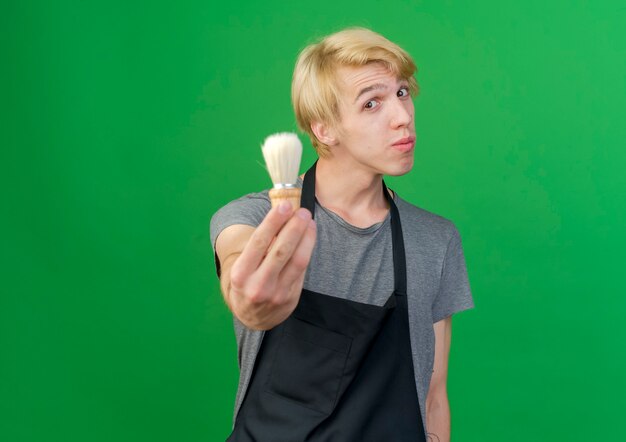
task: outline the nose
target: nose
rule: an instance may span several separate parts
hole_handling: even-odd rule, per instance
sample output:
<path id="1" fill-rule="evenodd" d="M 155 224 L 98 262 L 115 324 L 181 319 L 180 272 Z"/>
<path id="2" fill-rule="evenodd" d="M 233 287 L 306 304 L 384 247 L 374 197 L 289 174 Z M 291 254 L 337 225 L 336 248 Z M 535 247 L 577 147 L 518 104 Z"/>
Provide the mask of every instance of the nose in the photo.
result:
<path id="1" fill-rule="evenodd" d="M 390 121 L 393 128 L 408 126 L 412 122 L 414 111 L 414 106 L 412 100 L 402 100 L 398 99 L 393 101 L 392 112 L 391 121 Z"/>

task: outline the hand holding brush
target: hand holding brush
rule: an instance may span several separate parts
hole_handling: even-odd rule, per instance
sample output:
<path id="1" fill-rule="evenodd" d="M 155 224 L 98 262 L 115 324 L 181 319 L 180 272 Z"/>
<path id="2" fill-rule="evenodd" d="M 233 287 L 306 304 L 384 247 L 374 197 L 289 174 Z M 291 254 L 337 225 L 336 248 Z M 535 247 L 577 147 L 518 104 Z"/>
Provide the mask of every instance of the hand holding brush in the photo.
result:
<path id="1" fill-rule="evenodd" d="M 259 330 L 268 330 L 282 322 L 293 312 L 299 300 L 306 272 L 316 240 L 316 228 L 308 209 L 299 208 L 301 189 L 296 186 L 302 146 L 295 134 L 278 134 L 267 138 L 263 146 L 263 153 L 274 184 L 270 194 L 273 206 L 259 226 L 255 228 L 244 225 L 230 226 L 219 235 L 216 245 L 216 250 L 222 264 L 221 282 L 226 301 L 234 314 L 247 327 Z"/>

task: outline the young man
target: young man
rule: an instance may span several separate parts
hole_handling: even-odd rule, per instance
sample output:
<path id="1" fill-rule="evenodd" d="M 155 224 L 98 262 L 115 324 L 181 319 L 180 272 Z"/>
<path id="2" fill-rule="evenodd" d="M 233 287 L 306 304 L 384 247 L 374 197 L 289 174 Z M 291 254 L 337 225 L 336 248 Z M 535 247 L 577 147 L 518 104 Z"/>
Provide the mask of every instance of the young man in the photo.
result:
<path id="1" fill-rule="evenodd" d="M 297 60 L 292 85 L 292 99 L 298 124 L 310 137 L 320 159 L 301 178 L 303 207 L 293 213 L 288 206 L 271 209 L 267 191 L 247 195 L 221 208 L 211 220 L 211 231 L 224 299 L 234 315 L 241 373 L 236 403 L 234 428 L 229 441 L 261 441 L 448 441 L 450 437 L 450 416 L 446 385 L 452 314 L 473 307 L 459 234 L 452 222 L 406 202 L 384 185 L 383 175 L 399 176 L 408 173 L 413 165 L 415 136 L 413 96 L 417 93 L 414 64 L 410 56 L 398 46 L 370 30 L 355 28 L 338 32 L 304 49 Z"/>

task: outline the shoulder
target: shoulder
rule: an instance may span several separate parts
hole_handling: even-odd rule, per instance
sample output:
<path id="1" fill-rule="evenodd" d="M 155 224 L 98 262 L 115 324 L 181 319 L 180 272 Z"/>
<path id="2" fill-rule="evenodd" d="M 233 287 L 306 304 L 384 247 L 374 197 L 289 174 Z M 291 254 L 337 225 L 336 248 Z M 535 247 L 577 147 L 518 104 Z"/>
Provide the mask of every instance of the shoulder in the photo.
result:
<path id="1" fill-rule="evenodd" d="M 269 211 L 270 203 L 269 194 L 269 190 L 267 189 L 262 191 L 248 194 L 242 196 L 236 199 L 231 201 L 223 206 L 217 211 L 215 215 L 225 211 L 232 210 L 236 210 L 240 208 L 246 207 L 247 208 L 252 207 L 267 208 Z"/>
<path id="2" fill-rule="evenodd" d="M 409 240 L 419 241 L 422 244 L 438 250 L 446 249 L 451 240 L 459 236 L 458 231 L 453 221 L 442 216 L 426 210 L 407 201 L 397 195 L 395 200 L 399 211 L 402 224 L 403 232 Z"/>
<path id="3" fill-rule="evenodd" d="M 271 208 L 271 203 L 268 194 L 269 190 L 265 190 L 260 192 L 252 193 L 244 195 L 226 204 L 216 211 L 211 218 L 210 227 L 211 242 L 214 246 L 218 235 L 227 227 L 237 224 L 241 224 L 256 227 L 260 224 Z"/>

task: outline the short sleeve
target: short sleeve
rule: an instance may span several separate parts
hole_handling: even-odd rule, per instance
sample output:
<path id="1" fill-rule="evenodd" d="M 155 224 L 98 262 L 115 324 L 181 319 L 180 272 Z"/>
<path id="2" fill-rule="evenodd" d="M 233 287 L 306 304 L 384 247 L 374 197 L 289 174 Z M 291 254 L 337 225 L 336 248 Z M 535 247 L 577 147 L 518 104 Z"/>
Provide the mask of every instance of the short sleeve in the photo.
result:
<path id="1" fill-rule="evenodd" d="M 215 252 L 215 244 L 220 233 L 226 228 L 232 225 L 241 224 L 257 227 L 262 221 L 270 210 L 271 206 L 267 191 L 264 192 L 249 194 L 231 202 L 219 209 L 212 217 L 210 223 L 210 234 L 215 260 L 216 268 L 218 276 L 220 275 L 220 266 L 219 261 Z"/>
<path id="2" fill-rule="evenodd" d="M 439 291 L 433 303 L 432 310 L 433 323 L 437 322 L 445 318 L 461 311 L 473 308 L 474 304 L 471 293 L 461 241 L 458 230 L 454 227 L 452 236 L 448 244 L 445 254 L 440 283 Z"/>

